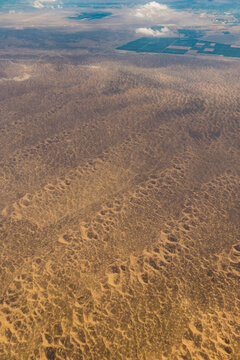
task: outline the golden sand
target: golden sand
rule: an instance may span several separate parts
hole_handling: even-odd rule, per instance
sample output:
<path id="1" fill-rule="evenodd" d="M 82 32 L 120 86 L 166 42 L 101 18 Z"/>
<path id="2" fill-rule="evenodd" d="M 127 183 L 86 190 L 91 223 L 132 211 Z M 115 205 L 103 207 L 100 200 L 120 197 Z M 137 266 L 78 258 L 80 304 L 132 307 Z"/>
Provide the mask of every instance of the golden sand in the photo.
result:
<path id="1" fill-rule="evenodd" d="M 209 63 L 182 65 L 177 63 L 167 67 L 142 67 L 131 64 L 121 65 L 113 61 L 97 62 L 89 66 L 45 63 L 31 64 L 31 78 L 21 82 L 2 81 L 0 91 L 1 128 L 0 133 L 1 160 L 0 175 L 1 194 L 0 255 L 0 360 L 7 360 L 81 360 L 177 360 L 181 359 L 206 360 L 238 360 L 240 347 L 240 227 L 239 191 L 240 187 L 240 154 L 239 63 L 234 61 Z M 22 79 L 23 64 L 6 63 L 0 64 L 7 77 Z"/>

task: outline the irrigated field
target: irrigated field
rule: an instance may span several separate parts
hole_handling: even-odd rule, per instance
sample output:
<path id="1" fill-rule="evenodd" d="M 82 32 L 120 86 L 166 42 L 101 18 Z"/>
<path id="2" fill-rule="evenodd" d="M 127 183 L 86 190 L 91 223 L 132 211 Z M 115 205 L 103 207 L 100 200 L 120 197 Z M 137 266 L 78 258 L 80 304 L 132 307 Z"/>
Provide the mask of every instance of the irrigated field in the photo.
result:
<path id="1" fill-rule="evenodd" d="M 240 58 L 240 46 L 233 46 L 229 44 L 224 44 L 196 39 L 192 38 L 182 39 L 171 37 L 167 38 L 160 38 L 144 37 L 128 43 L 118 48 L 118 50 L 122 50 L 140 52 L 160 53 L 179 54 L 184 54 L 191 53 L 192 50 L 196 50 L 196 53 L 200 54 L 221 55 L 227 57 Z"/>

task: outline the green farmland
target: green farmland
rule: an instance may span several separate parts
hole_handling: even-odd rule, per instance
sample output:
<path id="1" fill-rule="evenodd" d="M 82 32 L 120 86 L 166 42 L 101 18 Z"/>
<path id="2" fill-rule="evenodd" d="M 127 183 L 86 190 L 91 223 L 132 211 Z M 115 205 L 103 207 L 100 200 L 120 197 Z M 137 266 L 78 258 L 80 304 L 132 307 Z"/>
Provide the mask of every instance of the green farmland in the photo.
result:
<path id="1" fill-rule="evenodd" d="M 182 54 L 186 54 L 190 51 L 195 50 L 195 53 L 202 54 L 220 55 L 226 57 L 235 57 L 240 58 L 240 47 L 235 47 L 228 44 L 223 44 L 214 42 L 204 41 L 200 39 L 192 38 L 172 38 L 174 37 L 160 38 L 144 37 L 123 45 L 116 49 L 120 50 L 150 53 L 157 53 Z"/>

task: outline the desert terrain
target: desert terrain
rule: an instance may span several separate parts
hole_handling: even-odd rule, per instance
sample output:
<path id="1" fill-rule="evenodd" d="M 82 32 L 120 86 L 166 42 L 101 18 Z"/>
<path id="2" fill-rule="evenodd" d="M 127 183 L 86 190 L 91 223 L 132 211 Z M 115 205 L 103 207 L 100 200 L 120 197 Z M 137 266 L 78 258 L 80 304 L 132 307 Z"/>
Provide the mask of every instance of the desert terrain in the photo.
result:
<path id="1" fill-rule="evenodd" d="M 192 58 L 170 55 L 148 55 L 120 53 L 114 57 L 92 57 L 91 61 L 51 57 L 21 58 L 7 56 L 0 61 L 0 188 L 0 360 L 240 360 L 240 95 L 240 61 L 235 59 Z"/>

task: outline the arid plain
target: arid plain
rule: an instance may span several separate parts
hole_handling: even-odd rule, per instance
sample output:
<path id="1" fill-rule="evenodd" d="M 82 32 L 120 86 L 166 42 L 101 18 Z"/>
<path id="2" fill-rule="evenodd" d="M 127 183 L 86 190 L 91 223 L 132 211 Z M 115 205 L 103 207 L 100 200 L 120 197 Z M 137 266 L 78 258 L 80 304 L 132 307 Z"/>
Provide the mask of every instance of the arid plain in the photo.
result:
<path id="1" fill-rule="evenodd" d="M 115 59 L 95 59 L 88 63 L 66 61 L 6 60 L 0 62 L 0 145 L 1 149 L 0 176 L 1 193 L 0 262 L 1 289 L 0 298 L 0 360 L 108 360 L 240 360 L 240 90 L 240 64 L 239 60 L 194 59 L 172 56 L 166 66 L 166 55 L 161 57 L 122 54 L 122 62 Z M 161 58 L 159 67 L 154 65 L 154 59 Z"/>

